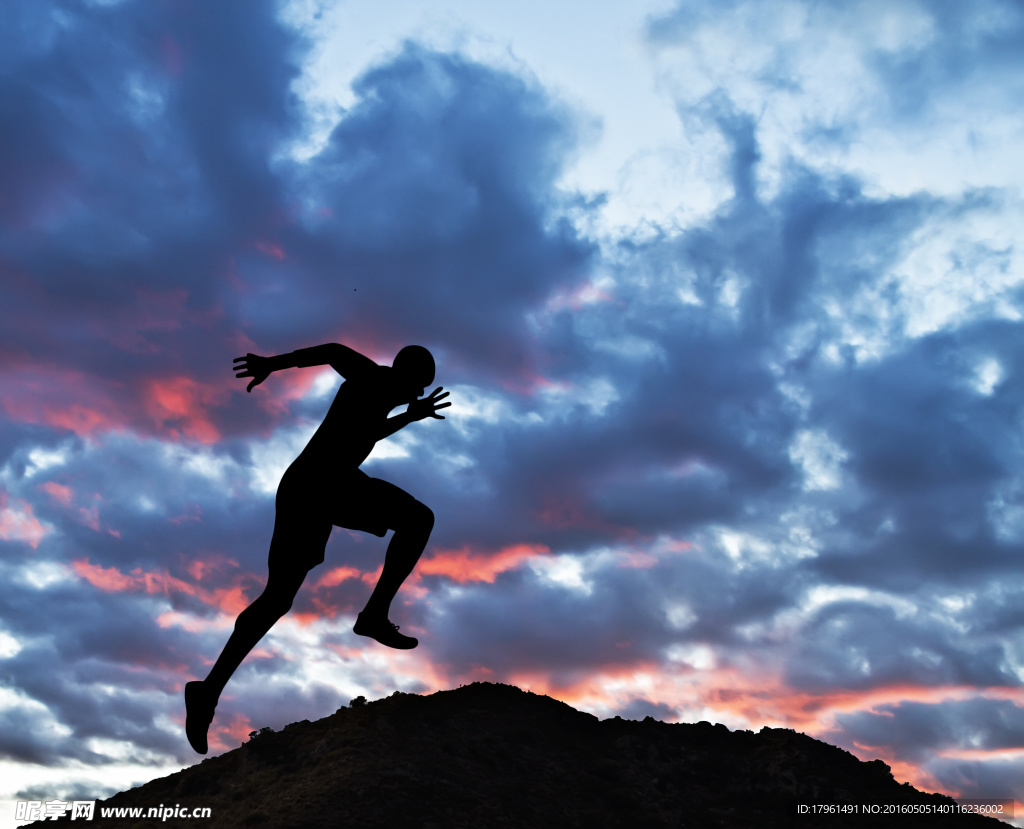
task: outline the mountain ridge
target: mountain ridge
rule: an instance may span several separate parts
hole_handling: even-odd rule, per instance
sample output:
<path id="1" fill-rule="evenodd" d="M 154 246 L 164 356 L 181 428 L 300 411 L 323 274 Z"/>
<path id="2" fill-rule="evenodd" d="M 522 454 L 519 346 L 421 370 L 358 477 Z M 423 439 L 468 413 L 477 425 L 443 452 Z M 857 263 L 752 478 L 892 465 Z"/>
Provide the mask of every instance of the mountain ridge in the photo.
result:
<path id="1" fill-rule="evenodd" d="M 708 827 L 877 826 L 890 820 L 907 829 L 947 823 L 968 827 L 1001 826 L 1000 820 L 976 815 L 863 814 L 865 805 L 949 810 L 955 801 L 898 783 L 882 760 L 864 762 L 843 750 L 788 729 L 763 728 L 760 732 L 730 731 L 723 725 L 666 723 L 648 717 L 643 720 L 600 719 L 562 702 L 505 684 L 475 683 L 423 696 L 398 692 L 380 700 L 344 707 L 322 720 L 294 722 L 278 732 L 263 728 L 240 747 L 97 803 L 97 820 L 102 808 L 211 807 L 212 819 L 163 820 L 165 826 L 286 827 L 356 826 L 371 829 L 459 829 L 467 827 Z M 797 805 L 845 804 L 859 811 L 843 814 L 798 814 Z M 152 826 L 155 819 L 105 818 L 106 827 Z"/>

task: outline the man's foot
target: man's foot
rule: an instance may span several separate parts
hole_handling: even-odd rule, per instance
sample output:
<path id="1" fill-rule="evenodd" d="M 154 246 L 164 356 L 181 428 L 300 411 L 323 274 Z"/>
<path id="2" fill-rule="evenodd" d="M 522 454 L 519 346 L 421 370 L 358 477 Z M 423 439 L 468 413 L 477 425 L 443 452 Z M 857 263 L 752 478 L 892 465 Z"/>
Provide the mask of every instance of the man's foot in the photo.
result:
<path id="1" fill-rule="evenodd" d="M 372 638 L 382 644 L 395 649 L 412 649 L 418 645 L 418 639 L 400 634 L 398 625 L 393 624 L 385 618 L 381 620 L 377 620 L 359 613 L 353 629 L 356 634 Z"/>
<path id="2" fill-rule="evenodd" d="M 208 751 L 208 744 L 207 733 L 213 718 L 217 700 L 210 700 L 204 681 L 192 681 L 185 684 L 184 692 L 186 711 L 186 736 L 191 746 L 197 753 L 205 755 Z"/>

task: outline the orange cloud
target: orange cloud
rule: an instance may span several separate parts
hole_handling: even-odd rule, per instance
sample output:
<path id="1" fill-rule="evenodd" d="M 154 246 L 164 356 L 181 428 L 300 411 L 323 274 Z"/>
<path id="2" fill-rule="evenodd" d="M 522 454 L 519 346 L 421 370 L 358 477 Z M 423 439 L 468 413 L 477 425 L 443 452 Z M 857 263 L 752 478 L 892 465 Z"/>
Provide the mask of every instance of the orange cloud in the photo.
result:
<path id="1" fill-rule="evenodd" d="M 517 544 L 502 549 L 494 553 L 477 553 L 466 547 L 455 550 L 438 550 L 429 559 L 421 560 L 417 566 L 417 572 L 423 575 L 440 575 L 462 584 L 468 582 L 480 582 L 493 583 L 495 578 L 499 573 L 516 568 L 525 561 L 534 557 L 550 553 L 550 549 L 545 545 L 535 544 Z"/>
<path id="2" fill-rule="evenodd" d="M 230 750 L 249 740 L 250 733 L 257 729 L 253 727 L 249 719 L 241 714 L 234 714 L 228 724 L 219 726 L 215 718 L 209 737 L 209 745 L 212 750 L 220 752 Z"/>
<path id="3" fill-rule="evenodd" d="M 202 383 L 184 375 L 149 381 L 145 394 L 145 406 L 148 413 L 158 425 L 175 437 L 182 436 L 205 443 L 213 443 L 220 439 L 220 433 L 209 417 L 209 408 L 226 400 L 230 393 L 230 388 L 221 384 Z"/>
<path id="4" fill-rule="evenodd" d="M 235 616 L 248 606 L 250 600 L 241 586 L 236 584 L 230 587 L 216 589 L 212 591 L 197 590 L 196 595 L 207 604 L 218 608 L 224 613 L 230 616 Z"/>
<path id="5" fill-rule="evenodd" d="M 349 579 L 356 579 L 361 578 L 363 572 L 356 568 L 345 566 L 331 569 L 321 577 L 315 584 L 315 589 L 333 587 Z"/>
<path id="6" fill-rule="evenodd" d="M 220 573 L 230 569 L 237 569 L 239 565 L 237 561 L 214 552 L 206 558 L 192 558 L 186 565 L 186 571 L 197 581 L 201 581 L 212 573 Z"/>
<path id="7" fill-rule="evenodd" d="M 114 567 L 107 568 L 91 563 L 87 558 L 72 561 L 71 565 L 74 572 L 94 586 L 106 592 L 141 592 L 166 595 L 177 593 L 194 596 L 208 606 L 215 607 L 227 615 L 235 616 L 249 604 L 249 599 L 240 584 L 210 589 L 201 588 L 170 575 L 167 571 L 151 572 L 136 568 L 126 575 Z M 169 623 L 177 617 L 165 617 Z"/>
<path id="8" fill-rule="evenodd" d="M 128 575 L 123 574 L 114 567 L 107 568 L 91 564 L 88 559 L 72 561 L 72 568 L 76 574 L 94 586 L 106 592 L 117 592 L 133 590 L 139 587 L 138 580 Z"/>

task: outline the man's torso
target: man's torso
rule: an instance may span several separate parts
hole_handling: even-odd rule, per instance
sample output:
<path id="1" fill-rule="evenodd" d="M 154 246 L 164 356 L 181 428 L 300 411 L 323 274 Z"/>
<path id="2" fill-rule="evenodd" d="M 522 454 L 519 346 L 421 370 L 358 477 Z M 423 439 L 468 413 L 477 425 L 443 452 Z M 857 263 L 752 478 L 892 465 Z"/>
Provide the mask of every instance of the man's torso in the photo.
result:
<path id="1" fill-rule="evenodd" d="M 358 468 L 370 453 L 385 426 L 390 410 L 390 367 L 375 366 L 364 373 L 343 381 L 325 418 L 297 459 L 318 465 L 325 464 L 339 471 Z"/>

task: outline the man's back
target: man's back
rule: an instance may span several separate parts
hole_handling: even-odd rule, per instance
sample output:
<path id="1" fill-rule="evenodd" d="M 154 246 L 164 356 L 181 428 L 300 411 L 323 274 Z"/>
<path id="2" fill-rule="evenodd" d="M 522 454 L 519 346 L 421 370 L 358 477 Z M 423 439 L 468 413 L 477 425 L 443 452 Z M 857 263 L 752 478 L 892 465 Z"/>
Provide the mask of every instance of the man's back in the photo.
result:
<path id="1" fill-rule="evenodd" d="M 303 461 L 327 465 L 336 469 L 355 469 L 364 461 L 382 435 L 389 413 L 394 406 L 390 367 L 374 365 L 344 381 L 337 393 L 322 423 L 299 456 Z"/>

